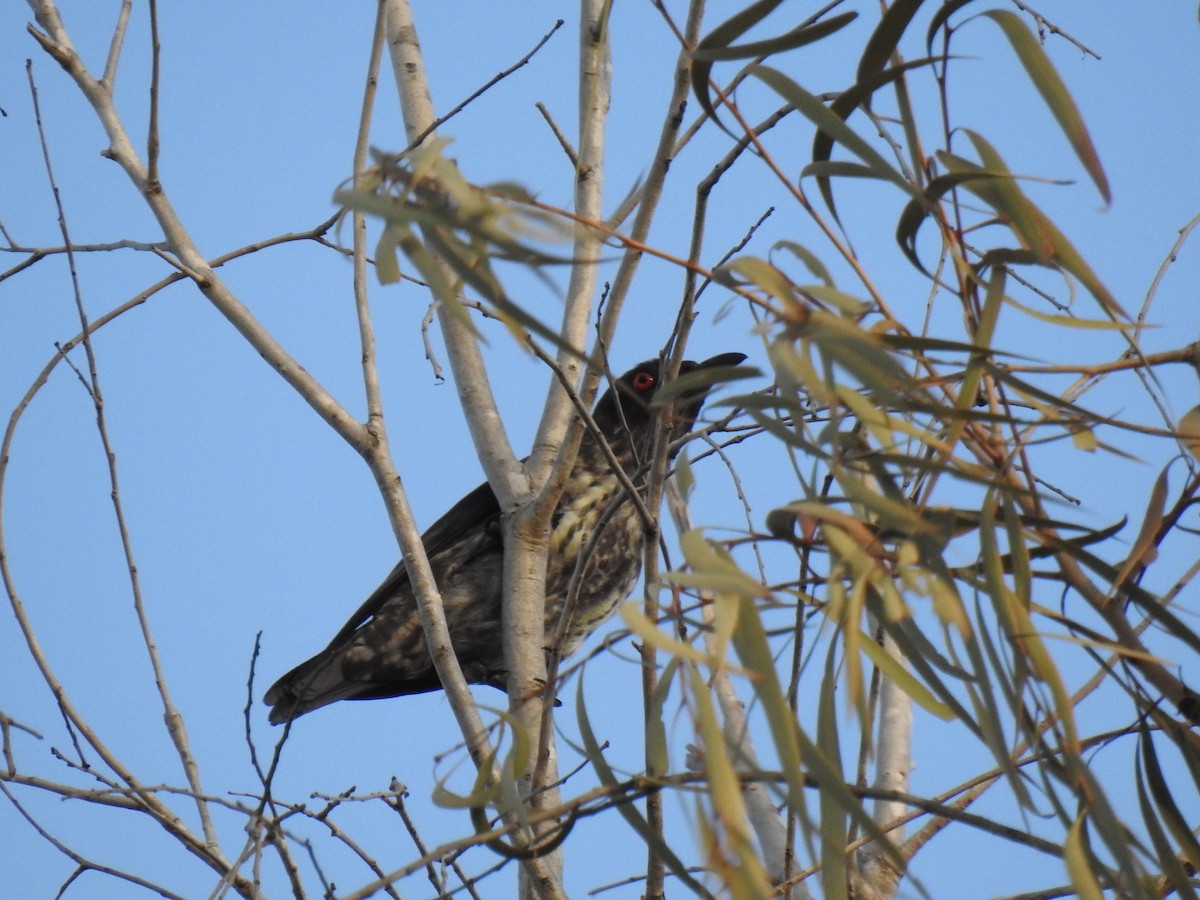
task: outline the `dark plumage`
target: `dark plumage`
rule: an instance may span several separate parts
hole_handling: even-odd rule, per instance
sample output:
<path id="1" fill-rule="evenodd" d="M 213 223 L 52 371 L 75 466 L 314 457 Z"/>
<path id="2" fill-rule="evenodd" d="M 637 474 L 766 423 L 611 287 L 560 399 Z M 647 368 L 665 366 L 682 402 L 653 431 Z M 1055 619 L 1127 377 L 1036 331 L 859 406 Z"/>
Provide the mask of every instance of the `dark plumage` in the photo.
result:
<path id="1" fill-rule="evenodd" d="M 594 435 L 585 431 L 575 463 L 553 516 L 546 582 L 546 635 L 553 637 L 573 573 L 582 561 L 582 587 L 560 652 L 565 658 L 627 598 L 639 575 L 645 544 L 644 529 Z M 326 648 L 279 679 L 265 695 L 272 723 L 278 724 L 340 699 L 373 699 L 437 690 L 441 685 L 429 655 L 406 571 L 402 561 L 341 629 Z M 499 503 L 486 481 L 459 501 L 423 535 L 423 543 L 441 594 L 451 638 L 467 681 L 504 688 L 505 676 L 501 634 L 503 547 Z M 659 360 L 649 360 L 627 372 L 599 399 L 592 417 L 622 467 L 639 488 L 646 476 L 639 463 L 648 457 L 658 406 L 651 407 L 661 381 Z M 672 440 L 689 432 L 711 385 L 685 391 L 670 410 Z M 712 367 L 737 365 L 745 355 L 729 352 L 699 363 L 684 361 L 681 374 Z M 589 540 L 603 516 L 603 530 L 593 543 Z M 614 500 L 619 506 L 606 516 Z"/>

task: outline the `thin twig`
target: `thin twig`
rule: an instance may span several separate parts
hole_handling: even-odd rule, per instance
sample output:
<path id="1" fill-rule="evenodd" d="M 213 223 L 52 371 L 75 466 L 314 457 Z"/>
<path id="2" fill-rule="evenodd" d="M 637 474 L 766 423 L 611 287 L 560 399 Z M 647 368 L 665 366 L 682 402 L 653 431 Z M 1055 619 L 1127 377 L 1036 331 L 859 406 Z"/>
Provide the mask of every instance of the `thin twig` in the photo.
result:
<path id="1" fill-rule="evenodd" d="M 565 153 L 573 169 L 577 169 L 579 165 L 578 156 L 569 139 L 559 126 L 553 116 L 542 102 L 538 101 L 535 106 L 541 114 Z"/>
<path id="2" fill-rule="evenodd" d="M 110 93 L 115 89 L 116 76 L 132 7 L 132 0 L 123 0 L 118 15 L 118 20 L 113 32 L 104 72 L 101 78 L 101 82 Z"/>
<path id="3" fill-rule="evenodd" d="M 102 743 L 74 709 L 39 645 L 33 639 L 33 628 L 16 588 L 5 547 L 3 521 L 0 517 L 0 574 L 18 627 L 27 641 L 32 658 L 51 692 L 57 697 L 67 726 L 79 752 L 77 733 L 81 733 L 104 761 L 129 787 L 123 788 L 106 779 L 93 767 L 87 770 L 88 775 L 107 785 L 104 792 L 81 790 L 78 786 L 57 784 L 44 779 L 14 775 L 6 780 L 66 796 L 149 814 L 188 849 L 221 872 L 225 863 L 218 855 L 212 859 L 209 848 L 190 833 L 183 824 L 155 795 L 161 792 L 184 793 L 194 798 L 195 791 L 182 792 L 168 786 L 140 785 Z M 102 328 L 184 277 L 173 273 L 88 324 L 87 330 L 61 343 L 61 349 L 45 365 L 12 411 L 0 445 L 0 515 L 3 511 L 3 498 L 11 445 L 23 415 L 59 363 L 67 359 L 65 354 Z M 258 241 L 216 258 L 209 264 L 214 269 L 241 257 L 260 250 L 301 240 L 311 240 L 330 246 L 322 237 L 334 223 L 335 216 L 307 231 L 290 233 Z M 227 805 L 225 800 L 209 796 L 203 799 L 208 804 Z M 246 885 L 238 882 L 239 893 L 244 893 Z"/>
<path id="4" fill-rule="evenodd" d="M 143 198 L 161 228 L 178 264 L 191 273 L 196 285 L 247 341 L 341 437 L 358 450 L 370 443 L 370 435 L 305 368 L 299 364 L 261 324 L 212 269 L 184 227 L 161 186 L 151 190 L 146 168 L 138 157 L 108 89 L 91 76 L 76 52 L 53 0 L 31 0 L 37 24 L 29 26 L 28 31 L 46 53 L 58 62 L 72 79 L 94 111 L 109 140 L 109 147 L 103 154 L 118 163 Z"/>
<path id="5" fill-rule="evenodd" d="M 529 63 L 532 58 L 564 24 L 564 20 L 558 19 L 550 31 L 545 34 L 527 54 L 511 66 L 500 72 L 448 112 L 435 120 L 410 141 L 407 149 L 411 150 L 418 146 L 431 134 L 498 83 L 522 67 Z"/>
<path id="6" fill-rule="evenodd" d="M 445 886 L 434 868 L 434 860 L 428 858 L 428 852 L 425 843 L 421 837 L 415 823 L 409 815 L 404 803 L 404 798 L 408 796 L 407 788 L 401 784 L 394 777 L 390 783 L 388 796 L 382 797 L 383 801 L 399 815 L 404 826 L 419 854 L 428 859 L 425 867 L 428 879 L 438 897 L 443 895 Z"/>
<path id="7" fill-rule="evenodd" d="M 1086 55 L 1093 57 L 1097 62 L 1101 59 L 1100 55 L 1047 19 L 1041 14 L 1019 0 L 1010 0 L 1017 8 L 1029 14 L 1034 20 L 1038 28 L 1039 36 L 1044 43 L 1046 31 L 1065 39 Z"/>
<path id="8" fill-rule="evenodd" d="M 161 47 L 159 38 L 157 0 L 148 0 L 151 49 L 151 72 L 149 114 L 147 141 L 147 190 L 156 191 L 161 189 L 158 174 L 158 163 L 160 148 L 159 117 L 160 67 Z"/>
<path id="9" fill-rule="evenodd" d="M 63 896 L 70 884 L 86 871 L 93 871 L 116 878 L 156 894 L 169 900 L 185 900 L 182 896 L 174 893 L 163 886 L 127 872 L 89 860 L 48 832 L 24 807 L 4 783 L 0 780 L 0 791 L 31 827 L 45 840 L 66 857 L 72 860 L 78 867 L 61 887 L 56 896 Z"/>
<path id="10" fill-rule="evenodd" d="M 366 226 L 362 212 L 356 208 L 351 214 L 353 276 L 352 281 L 360 344 L 364 395 L 367 411 L 367 428 L 381 443 L 379 450 L 382 455 L 389 455 L 377 361 L 376 344 L 370 312 L 368 292 Z M 369 56 L 353 159 L 352 170 L 356 189 L 365 172 L 369 148 L 369 137 L 386 32 L 386 7 L 379 3 Z"/>
<path id="11" fill-rule="evenodd" d="M 433 867 L 434 859 L 429 857 L 425 844 L 420 836 L 415 823 L 405 807 L 404 800 L 408 795 L 407 789 L 393 778 L 390 787 L 390 792 L 382 796 L 383 802 L 397 812 L 419 853 L 429 860 L 427 867 L 428 878 L 440 897 L 445 891 L 445 886 Z M 473 879 L 464 872 L 458 861 L 458 855 L 451 855 L 443 859 L 443 864 L 450 867 L 468 894 L 475 900 L 481 900 Z"/>
<path id="12" fill-rule="evenodd" d="M 110 486 L 117 526 L 129 576 L 135 614 L 151 664 L 156 687 L 163 705 L 165 721 L 190 786 L 198 798 L 202 793 L 197 765 L 189 747 L 181 715 L 171 699 L 147 617 L 120 492 L 115 451 L 109 438 L 103 398 L 94 349 L 91 342 L 88 319 L 84 306 L 64 208 L 54 174 L 41 116 L 38 96 L 31 61 L 26 65 L 37 128 L 45 166 L 56 208 L 70 273 L 76 310 L 82 329 L 84 350 L 88 365 L 88 386 L 96 414 L 96 424 L 108 465 Z M 207 846 L 217 850 L 218 841 L 207 805 L 197 798 L 197 806 Z M 131 779 L 125 779 L 132 787 L 136 782 Z"/>

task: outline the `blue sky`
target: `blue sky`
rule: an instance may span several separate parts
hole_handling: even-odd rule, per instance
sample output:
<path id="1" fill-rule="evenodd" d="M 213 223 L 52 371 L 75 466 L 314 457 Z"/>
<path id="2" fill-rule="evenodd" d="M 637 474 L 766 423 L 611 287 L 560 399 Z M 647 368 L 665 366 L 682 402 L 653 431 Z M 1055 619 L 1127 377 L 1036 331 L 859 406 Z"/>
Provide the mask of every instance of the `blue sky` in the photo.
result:
<path id="1" fill-rule="evenodd" d="M 394 541 L 368 471 L 193 289 L 178 284 L 102 331 L 95 343 L 139 571 L 168 676 L 211 791 L 255 791 L 242 731 L 248 666 L 256 632 L 264 633 L 255 691 L 323 643 L 396 562 Z M 163 4 L 162 183 L 199 246 L 210 256 L 280 233 L 310 228 L 334 212 L 330 197 L 349 172 L 374 10 L 371 3 Z M 987 133 L 1015 171 L 1076 181 L 1071 187 L 1036 185 L 1027 189 L 1079 246 L 1126 308 L 1135 311 L 1181 228 L 1200 211 L 1199 31 L 1191 5 L 1045 0 L 1038 10 L 1101 55 L 1098 62 L 1059 38 L 1046 45 L 1086 118 L 1113 187 L 1113 203 L 1106 209 L 991 25 L 977 21 L 959 46 L 958 121 Z M 75 377 L 61 365 L 29 408 L 14 442 L 3 510 L 9 563 L 47 651 L 76 703 L 147 783 L 179 783 L 133 618 L 90 401 Z M 438 110 L 445 111 L 528 51 L 561 15 L 568 22 L 529 65 L 490 91 L 443 129 L 466 177 L 477 182 L 518 180 L 548 203 L 568 205 L 572 172 L 533 104 L 540 100 L 573 133 L 575 25 L 569 5 L 533 0 L 516 5 L 417 4 L 416 15 Z M 33 120 L 24 60 L 31 57 L 57 178 L 76 243 L 158 239 L 154 223 L 117 167 L 100 156 L 104 134 L 68 79 L 24 32 L 25 5 L 0 7 L 1 221 L 20 245 L 60 244 Z M 462 815 L 432 809 L 427 797 L 447 769 L 429 761 L 458 737 L 440 694 L 374 704 L 339 704 L 297 723 L 276 786 L 277 797 L 384 788 L 393 775 L 411 787 L 411 805 L 430 843 L 462 830 Z M 481 478 L 450 384 L 437 384 L 423 355 L 419 326 L 429 299 L 409 286 L 372 292 L 396 459 L 423 527 Z M 363 411 L 348 262 L 332 251 L 298 243 L 230 264 L 221 274 L 289 350 L 353 411 Z M 647 167 L 675 53 L 651 4 L 617 4 L 606 209 L 615 206 Z M 65 264 L 56 259 L 0 284 L 0 404 L 8 415 L 60 342 L 78 331 Z M 20 799 L 60 839 L 105 862 L 159 878 L 189 897 L 211 889 L 209 872 L 159 837 L 153 825 L 23 793 Z M 62 775 L 47 750 L 68 740 L 8 614 L 0 618 L 0 710 L 44 732 L 45 740 L 14 739 L 21 764 L 50 778 Z M 1066 879 L 1041 858 L 963 873 L 972 834 L 952 829 L 918 858 L 918 873 L 934 896 L 982 897 Z M 924 304 L 926 291 L 891 240 L 899 205 L 879 207 L 874 193 L 852 184 L 838 198 L 846 227 L 868 268 L 885 274 L 893 301 Z M 1063 457 L 1055 473 L 1098 522 L 1137 514 L 1170 450 L 1147 442 L 1145 467 L 1115 477 L 1102 458 Z M 586 688 L 594 722 L 617 765 L 639 768 L 639 689 L 635 667 L 610 657 L 590 667 Z M 612 355 L 619 367 L 657 353 L 668 331 L 682 279 L 673 266 L 646 260 Z M 6 804 L 0 804 L 0 853 L 13 896 L 48 897 L 73 869 Z M 546 381 L 539 367 L 495 331 L 487 355 L 516 448 L 528 445 Z M 79 258 L 85 303 L 93 317 L 123 302 L 170 270 L 150 254 L 125 250 Z M 1148 351 L 1175 348 L 1197 337 L 1198 251 L 1189 243 L 1169 271 L 1152 309 Z M 695 181 L 728 146 L 728 138 L 711 129 L 679 156 L 652 241 L 679 252 L 686 247 Z M 708 261 L 719 257 L 776 198 L 761 193 L 764 180 L 748 166 L 721 183 L 706 244 Z M 848 84 L 867 23 L 854 23 L 843 37 L 777 62 L 815 93 Z M 765 363 L 748 315 L 707 293 L 689 355 L 741 350 Z M 119 77 L 119 107 L 141 145 L 148 86 L 145 11 L 138 7 Z M 945 742 L 935 723 L 921 722 L 913 788 L 933 791 L 978 768 Z M 391 863 L 414 857 L 390 810 L 362 803 L 342 812 L 341 826 Z M 101 66 L 117 4 L 63 3 L 65 23 L 90 66 Z M 604 818 L 579 824 L 580 842 L 606 852 L 605 878 L 639 870 L 638 846 Z M 761 523 L 787 464 L 748 450 L 740 462 Z M 699 524 L 726 522 L 733 489 L 714 467 L 693 512 Z M 781 237 L 817 244 L 815 228 L 783 204 L 762 230 L 760 250 Z M 372 140 L 381 149 L 399 149 L 404 140 L 386 76 Z M 1127 380 L 1104 388 L 1102 407 L 1156 424 Z M 1197 402 L 1195 377 L 1181 367 L 1163 376 L 1176 416 Z M 1106 358 L 1097 345 L 1024 347 L 1016 333 L 1007 343 L 1041 359 Z M 75 887 L 73 896 L 138 896 L 93 874 Z M 329 872 L 343 890 L 366 877 L 333 849 Z M 592 861 L 580 854 L 568 860 L 575 889 L 599 883 Z M 522 286 L 534 307 L 552 316 L 558 299 L 532 281 Z M 253 730 L 263 749 L 275 735 L 258 705 Z M 691 739 L 684 720 L 667 721 L 676 749 Z M 808 131 L 795 121 L 796 164 L 802 164 Z M 738 100 L 764 111 L 767 98 L 744 89 Z M 401 889 L 414 898 L 429 891 L 418 875 Z M 230 848 L 236 848 L 238 820 L 222 822 Z M 737 7 L 713 3 L 710 27 Z M 281 872 L 267 877 L 269 893 L 284 894 Z M 637 896 L 635 885 L 602 896 Z"/>

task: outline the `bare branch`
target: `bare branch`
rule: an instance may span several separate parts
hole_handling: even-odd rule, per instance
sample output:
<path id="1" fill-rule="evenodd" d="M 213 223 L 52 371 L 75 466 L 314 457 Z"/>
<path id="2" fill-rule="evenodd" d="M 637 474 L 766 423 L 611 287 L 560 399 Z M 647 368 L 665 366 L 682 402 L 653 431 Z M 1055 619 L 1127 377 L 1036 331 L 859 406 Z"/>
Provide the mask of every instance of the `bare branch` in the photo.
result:
<path id="1" fill-rule="evenodd" d="M 147 181 L 146 190 L 153 192 L 161 190 L 158 174 L 158 163 L 160 147 L 159 122 L 160 63 L 161 48 L 159 38 L 157 0 L 148 0 L 151 47 L 151 73 L 149 114 L 147 138 Z"/>
<path id="2" fill-rule="evenodd" d="M 94 110 L 110 141 L 107 155 L 121 166 L 156 218 L 180 265 L 191 274 L 200 290 L 256 350 L 340 436 L 361 452 L 370 440 L 368 433 L 266 330 L 220 279 L 193 242 L 169 202 L 165 188 L 160 189 L 151 183 L 148 173 L 134 150 L 108 90 L 91 76 L 76 53 L 56 7 L 50 0 L 33 0 L 36 19 L 43 31 L 31 27 L 29 32 L 72 78 Z"/>
<path id="3" fill-rule="evenodd" d="M 542 48 L 564 23 L 563 19 L 558 19 L 550 31 L 546 33 L 528 53 L 511 66 L 503 70 L 473 92 L 466 98 L 448 112 L 436 119 L 414 138 L 410 139 L 409 149 L 414 149 L 444 124 L 501 81 L 530 62 L 534 55 Z"/>
<path id="4" fill-rule="evenodd" d="M 527 490 L 527 483 L 521 466 L 517 461 L 499 417 L 476 337 L 467 324 L 440 307 L 438 313 L 457 390 L 480 462 L 501 503 L 501 507 L 506 509 Z M 388 44 L 407 133 L 412 138 L 425 131 L 435 119 L 422 57 L 408 0 L 385 0 L 387 7 Z M 454 283 L 454 275 L 446 268 L 447 281 Z"/>
<path id="5" fill-rule="evenodd" d="M 74 301 L 83 336 L 83 344 L 88 366 L 87 388 L 95 409 L 97 429 L 108 465 L 109 480 L 117 527 L 130 580 L 134 611 L 151 664 L 155 685 L 163 705 L 164 720 L 192 791 L 199 798 L 202 793 L 198 769 L 187 739 L 182 717 L 171 698 L 155 642 L 150 629 L 122 502 L 117 471 L 117 455 L 110 439 L 96 356 L 90 337 L 88 319 L 83 302 L 82 291 L 75 265 L 66 215 L 54 173 L 42 123 L 39 100 L 30 61 L 26 66 L 45 168 L 56 208 L 71 277 Z M 218 846 L 217 837 L 207 805 L 198 798 L 197 805 L 206 843 L 215 850 Z M 132 787 L 136 782 L 126 780 Z"/>
<path id="6" fill-rule="evenodd" d="M 8 788 L 4 782 L 0 779 L 0 790 L 12 805 L 37 833 L 57 850 L 75 863 L 78 867 L 61 887 L 58 896 L 62 896 L 72 882 L 88 871 L 92 871 L 124 881 L 170 900 L 185 900 L 182 896 L 174 893 L 162 886 L 135 875 L 88 859 L 55 837 L 33 818 Z"/>
<path id="7" fill-rule="evenodd" d="M 111 94 L 115 87 L 117 71 L 132 7 L 132 0 L 122 0 L 117 22 L 110 43 L 110 48 L 101 82 Z"/>

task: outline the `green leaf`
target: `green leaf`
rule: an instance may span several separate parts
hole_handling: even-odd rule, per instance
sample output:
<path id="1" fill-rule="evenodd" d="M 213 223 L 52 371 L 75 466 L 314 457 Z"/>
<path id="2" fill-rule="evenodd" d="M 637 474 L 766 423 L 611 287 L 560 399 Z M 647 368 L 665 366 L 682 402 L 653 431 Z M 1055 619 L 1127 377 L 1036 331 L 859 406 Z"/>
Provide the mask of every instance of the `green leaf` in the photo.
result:
<path id="1" fill-rule="evenodd" d="M 729 591 L 749 599 L 769 597 L 769 593 L 758 581 L 744 572 L 725 549 L 707 539 L 701 529 L 690 529 L 682 534 L 679 539 L 680 546 L 689 567 L 697 574 L 729 579 Z"/>
<path id="2" fill-rule="evenodd" d="M 734 769 L 725 736 L 712 704 L 709 686 L 696 668 L 691 668 L 691 688 L 695 713 L 704 747 L 704 761 L 708 784 L 708 793 L 715 819 L 720 825 L 728 844 L 739 864 L 733 874 L 736 884 L 725 878 L 726 886 L 734 891 L 733 896 L 764 900 L 771 895 L 769 880 L 753 845 L 740 779 Z"/>
<path id="3" fill-rule="evenodd" d="M 1164 880 L 1177 891 L 1183 900 L 1197 900 L 1197 896 L 1186 868 L 1182 865 L 1159 820 L 1147 794 L 1141 770 L 1138 770 L 1136 779 L 1137 793 L 1145 830 L 1149 837 L 1157 860 L 1161 862 Z"/>
<path id="4" fill-rule="evenodd" d="M 783 73 L 770 67 L 759 65 L 750 67 L 749 72 L 773 89 L 791 106 L 811 121 L 834 141 L 841 144 L 864 163 L 875 178 L 893 183 L 909 194 L 914 190 L 904 177 L 861 137 L 850 128 L 817 97 L 809 92 Z M 836 219 L 837 214 L 827 178 L 818 178 L 818 185 L 829 209 Z"/>
<path id="5" fill-rule="evenodd" d="M 915 703 L 928 712 L 944 721 L 953 721 L 956 715 L 951 708 L 937 699 L 928 688 L 915 678 L 907 668 L 868 635 L 862 633 L 860 646 L 865 654 L 877 668 Z"/>
<path id="6" fill-rule="evenodd" d="M 1095 433 L 1092 429 L 1085 427 L 1079 427 L 1070 429 L 1072 442 L 1077 449 L 1089 452 L 1093 452 L 1099 448 L 1099 441 Z"/>
<path id="7" fill-rule="evenodd" d="M 730 274 L 736 274 L 781 301 L 785 306 L 796 303 L 796 289 L 790 279 L 778 268 L 762 258 L 750 255 L 738 256 L 714 271 L 714 277 L 721 283 L 728 285 L 737 283 L 735 279 L 729 278 Z"/>
<path id="8" fill-rule="evenodd" d="M 787 251 L 801 261 L 812 275 L 817 278 L 828 287 L 832 288 L 835 286 L 833 278 L 824 264 L 819 258 L 805 247 L 793 241 L 785 240 L 778 241 L 771 246 L 771 251 L 780 250 Z"/>
<path id="9" fill-rule="evenodd" d="M 1196 653 L 1200 653 L 1200 635 L 1169 609 L 1162 598 L 1131 580 L 1121 585 L 1121 594 L 1134 602 L 1168 634 L 1187 645 Z M 1116 584 L 1119 573 L 1115 567 L 1085 549 L 1082 543 L 1058 539 L 1051 533 L 1043 531 L 1037 533 L 1037 538 L 1054 551 L 1065 553 L 1081 563 L 1111 584 Z"/>
<path id="10" fill-rule="evenodd" d="M 788 704 L 778 677 L 774 659 L 759 612 L 751 607 L 740 616 L 733 641 L 738 657 L 750 675 L 750 683 L 765 713 L 780 764 L 788 783 L 788 798 L 793 811 L 800 817 L 806 828 L 812 828 L 805 802 L 805 771 L 818 788 L 822 803 L 834 802 L 852 818 L 862 833 L 878 843 L 898 866 L 904 866 L 898 851 L 866 811 L 841 778 L 840 765 L 833 762 L 802 730 Z"/>
<path id="11" fill-rule="evenodd" d="M 710 656 L 706 650 L 681 641 L 661 629 L 645 615 L 640 603 L 628 602 L 621 606 L 619 612 L 622 620 L 626 626 L 634 635 L 658 649 L 670 654 L 674 658 L 699 663 L 711 662 Z"/>
<path id="12" fill-rule="evenodd" d="M 914 197 L 905 206 L 897 222 L 896 231 L 896 240 L 902 250 L 915 267 L 924 274 L 929 274 L 917 255 L 916 245 L 918 232 L 921 226 L 935 208 L 943 195 L 953 189 L 974 180 L 1001 177 L 992 173 L 979 170 L 951 172 L 931 179 L 920 194 Z"/>
<path id="13" fill-rule="evenodd" d="M 1018 310 L 1024 314 L 1053 326 L 1085 330 L 1116 331 L 1125 331 L 1128 327 L 1126 323 L 1118 321 L 1082 318 L 1078 316 L 1068 315 L 1061 315 L 1044 312 L 1021 303 L 1011 296 L 1005 296 L 1004 304 Z M 1144 324 L 1142 328 L 1154 328 L 1154 325 Z"/>
<path id="14" fill-rule="evenodd" d="M 649 849 L 661 859 L 678 879 L 698 896 L 713 899 L 711 892 L 692 876 L 685 865 L 656 831 L 647 822 L 632 801 L 620 799 L 621 795 L 617 792 L 616 808 Z M 607 760 L 591 726 L 584 700 L 584 678 L 581 670 L 576 698 L 576 716 L 585 753 L 600 783 L 611 789 L 619 786 L 620 782 Z"/>
<path id="15" fill-rule="evenodd" d="M 397 249 L 398 239 L 391 226 L 385 226 L 377 243 L 374 256 L 376 276 L 380 284 L 384 285 L 396 283 L 401 280 L 401 271 L 398 260 Z"/>
<path id="16" fill-rule="evenodd" d="M 937 9 L 932 17 L 926 33 L 926 52 L 931 54 L 934 41 L 938 31 L 945 25 L 950 16 L 975 0 L 944 0 L 942 6 Z M 947 26 L 947 38 L 953 30 Z"/>
<path id="17" fill-rule="evenodd" d="M 809 285 L 798 288 L 800 292 L 824 303 L 843 315 L 851 318 L 858 319 L 866 315 L 873 307 L 872 303 L 831 287 L 823 285 Z"/>
<path id="18" fill-rule="evenodd" d="M 1081 114 L 1065 85 L 1036 37 L 1016 14 L 1005 10 L 991 10 L 981 14 L 997 23 L 1001 27 L 1034 85 L 1051 111 L 1106 203 L 1111 203 L 1111 193 L 1106 176 Z"/>
<path id="19" fill-rule="evenodd" d="M 647 775 L 653 778 L 666 774 L 669 770 L 668 742 L 663 715 L 664 708 L 681 664 L 677 658 L 671 657 L 658 677 L 646 714 L 646 747 Z"/>
<path id="20" fill-rule="evenodd" d="M 1005 291 L 1007 272 L 1004 267 L 996 267 L 986 285 L 982 317 L 975 336 L 978 346 L 972 350 L 954 406 L 957 411 L 966 411 L 974 405 L 981 381 L 985 361 L 991 355 L 990 349 Z M 966 420 L 960 418 L 953 422 L 947 433 L 946 442 L 951 448 L 957 443 L 966 425 Z"/>
<path id="21" fill-rule="evenodd" d="M 985 172 L 999 176 L 989 180 L 968 181 L 963 186 L 993 208 L 1042 265 L 1058 267 L 1074 276 L 1095 298 L 1107 314 L 1115 318 L 1129 319 L 1121 306 L 1066 237 L 1024 194 L 998 153 L 981 135 L 967 129 L 963 129 L 974 145 L 982 160 L 982 167 L 947 152 L 939 152 L 938 157 L 949 170 L 959 172 Z"/>
<path id="22" fill-rule="evenodd" d="M 891 58 L 908 25 L 924 0 L 895 0 L 886 10 L 864 48 L 858 67 L 856 80 L 861 83 L 881 71 Z"/>
<path id="23" fill-rule="evenodd" d="M 757 57 L 797 48 L 821 39 L 839 30 L 858 17 L 856 12 L 843 13 L 825 20 L 804 24 L 778 37 L 733 47 L 731 43 L 764 18 L 780 4 L 783 0 L 759 0 L 716 27 L 698 43 L 692 54 L 692 87 L 702 110 L 722 127 L 709 94 L 709 84 L 713 62 L 717 60 Z"/>
<path id="24" fill-rule="evenodd" d="M 920 678 L 953 713 L 956 719 L 977 736 L 983 735 L 983 730 L 975 718 L 938 674 L 938 669 L 969 685 L 975 679 L 971 672 L 954 665 L 942 655 L 918 626 L 908 618 L 895 622 L 881 622 L 882 627 L 895 642 Z M 969 649 L 975 647 L 975 641 L 968 637 L 963 639 Z"/>
<path id="25" fill-rule="evenodd" d="M 1168 466 L 1161 471 L 1152 488 L 1142 525 L 1126 559 L 1119 572 L 1113 588 L 1119 588 L 1136 568 L 1143 562 L 1154 547 L 1154 543 L 1164 519 L 1168 488 Z"/>
<path id="26" fill-rule="evenodd" d="M 831 315 L 820 310 L 814 310 L 805 334 L 820 350 L 826 363 L 834 363 L 870 391 L 876 400 L 905 407 L 913 387 L 911 378 L 879 336 L 839 316 Z"/>
<path id="27" fill-rule="evenodd" d="M 695 485 L 695 479 L 689 457 L 686 453 L 681 453 L 675 460 L 674 481 L 682 499 L 686 502 Z"/>
<path id="28" fill-rule="evenodd" d="M 824 897 L 847 897 L 846 865 L 847 825 L 848 809 L 834 792 L 822 790 L 819 794 L 822 876 L 821 880 Z M 817 747 L 829 765 L 832 777 L 845 782 L 845 777 L 841 770 L 841 753 L 838 731 L 835 689 L 837 684 L 835 654 L 832 644 L 827 655 L 824 676 L 821 681 L 818 706 Z"/>
<path id="29" fill-rule="evenodd" d="M 1076 894 L 1082 900 L 1103 900 L 1103 893 L 1093 871 L 1092 859 L 1087 844 L 1085 821 L 1085 815 L 1081 814 L 1072 824 L 1068 832 L 1064 849 L 1064 858 L 1070 878 Z"/>
<path id="30" fill-rule="evenodd" d="M 477 770 L 471 792 L 466 795 L 457 794 L 445 786 L 449 776 L 437 780 L 431 794 L 431 800 L 437 806 L 448 809 L 464 809 L 484 807 L 499 798 L 499 786 L 494 783 L 489 784 L 490 774 L 494 769 L 497 750 L 493 749 Z"/>
<path id="31" fill-rule="evenodd" d="M 703 39 L 691 55 L 692 59 L 703 62 L 739 59 L 770 55 L 798 48 L 821 39 L 836 32 L 858 17 L 858 12 L 846 12 L 822 21 L 800 26 L 776 37 L 737 45 L 715 46 L 705 44 L 713 37 L 713 33 Z"/>
<path id="32" fill-rule="evenodd" d="M 1179 439 L 1192 455 L 1200 461 L 1200 406 L 1194 406 L 1180 418 L 1176 430 Z"/>
<path id="33" fill-rule="evenodd" d="M 926 57 L 901 63 L 889 69 L 860 75 L 859 80 L 853 85 L 840 93 L 829 105 L 829 111 L 842 120 L 848 119 L 852 112 L 861 105 L 870 106 L 869 102 L 874 93 L 900 79 L 906 73 L 914 69 L 930 65 L 935 61 Z M 830 158 L 833 142 L 831 136 L 823 131 L 818 131 L 814 137 L 812 155 L 815 165 Z M 902 4 L 895 4 L 889 12 L 896 9 Z"/>
<path id="34" fill-rule="evenodd" d="M 1179 844 L 1187 861 L 1194 868 L 1200 871 L 1200 844 L 1183 814 L 1176 803 L 1169 784 L 1159 764 L 1153 738 L 1153 733 L 1143 725 L 1139 742 L 1139 746 L 1151 795 L 1154 799 L 1173 837 Z M 1185 789 L 1185 785 L 1181 782 L 1178 787 Z"/>
<path id="35" fill-rule="evenodd" d="M 1005 524 L 1015 568 L 1017 559 L 1025 560 L 1020 566 L 1027 565 L 1022 536 L 1011 513 L 1011 498 L 990 492 L 984 502 L 979 533 L 987 593 L 1003 625 L 1013 651 L 1026 661 L 1036 678 L 1048 687 L 1055 702 L 1055 710 L 1067 747 L 1077 751 L 1079 740 L 1073 705 L 1060 673 L 1031 617 L 1027 577 L 1014 577 L 1014 590 L 1006 583 L 994 526 L 994 507 L 998 499 L 1005 511 Z"/>
<path id="36" fill-rule="evenodd" d="M 758 0 L 716 27 L 698 43 L 696 50 L 701 52 L 727 47 L 781 4 L 782 0 Z M 701 59 L 693 62 L 691 74 L 693 91 L 703 111 L 715 120 L 719 122 L 709 94 L 709 83 L 713 62 Z"/>

